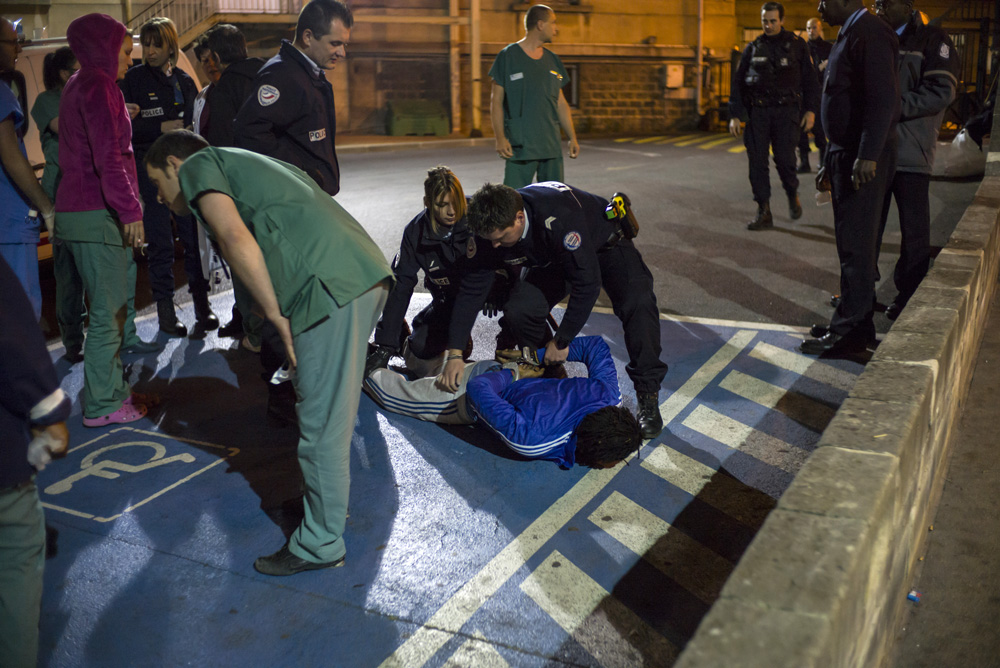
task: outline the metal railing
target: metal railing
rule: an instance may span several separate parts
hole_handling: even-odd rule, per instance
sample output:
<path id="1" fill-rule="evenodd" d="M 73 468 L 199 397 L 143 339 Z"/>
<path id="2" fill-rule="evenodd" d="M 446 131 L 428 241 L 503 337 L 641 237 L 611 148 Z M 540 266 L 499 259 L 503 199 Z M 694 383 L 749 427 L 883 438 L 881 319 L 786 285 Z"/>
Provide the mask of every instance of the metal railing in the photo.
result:
<path id="1" fill-rule="evenodd" d="M 129 28 L 136 30 L 144 23 L 151 18 L 160 16 L 170 18 L 176 26 L 179 34 L 183 34 L 214 14 L 298 14 L 304 0 L 157 0 L 129 20 Z"/>

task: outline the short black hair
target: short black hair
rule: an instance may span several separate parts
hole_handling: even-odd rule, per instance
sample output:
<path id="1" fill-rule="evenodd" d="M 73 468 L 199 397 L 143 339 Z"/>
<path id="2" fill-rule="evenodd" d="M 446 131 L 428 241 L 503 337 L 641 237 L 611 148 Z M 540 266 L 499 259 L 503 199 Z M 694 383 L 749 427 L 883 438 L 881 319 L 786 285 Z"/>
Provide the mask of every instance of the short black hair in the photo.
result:
<path id="1" fill-rule="evenodd" d="M 536 30 L 538 22 L 547 20 L 555 13 L 551 8 L 543 4 L 536 4 L 529 9 L 525 16 L 524 22 L 526 31 Z"/>
<path id="2" fill-rule="evenodd" d="M 315 38 L 322 37 L 330 31 L 330 24 L 335 19 L 339 19 L 345 28 L 351 29 L 353 25 L 353 16 L 351 10 L 344 3 L 337 0 L 312 0 L 302 8 L 298 16 L 295 32 L 295 41 L 299 43 L 305 30 L 310 30 Z"/>
<path id="3" fill-rule="evenodd" d="M 629 410 L 621 406 L 607 406 L 585 416 L 575 430 L 576 442 L 576 450 L 575 459 L 578 464 L 592 467 L 596 465 L 617 463 L 639 449 L 642 443 L 641 428 L 637 419 Z"/>
<path id="4" fill-rule="evenodd" d="M 505 229 L 514 223 L 517 213 L 523 209 L 523 198 L 517 190 L 501 184 L 486 183 L 472 197 L 467 212 L 467 219 L 470 230 L 476 235 L 483 236 L 494 231 Z"/>
<path id="5" fill-rule="evenodd" d="M 210 145 L 202 136 L 188 130 L 174 130 L 161 135 L 153 144 L 145 156 L 145 162 L 148 167 L 164 170 L 167 165 L 167 156 L 173 156 L 185 160 L 198 151 Z"/>
<path id="6" fill-rule="evenodd" d="M 196 58 L 200 61 L 202 56 L 206 53 L 210 51 L 208 44 L 207 34 L 204 34 L 196 40 L 192 48 Z"/>
<path id="7" fill-rule="evenodd" d="M 764 3 L 761 10 L 763 13 L 775 10 L 779 12 L 779 19 L 783 20 L 785 11 L 783 5 L 778 2 L 769 1 Z"/>
<path id="8" fill-rule="evenodd" d="M 208 47 L 218 58 L 221 64 L 228 65 L 247 59 L 248 55 L 245 37 L 239 28 L 231 24 L 220 24 L 210 29 L 206 34 Z"/>
<path id="9" fill-rule="evenodd" d="M 62 71 L 72 69 L 77 60 L 70 47 L 63 46 L 45 55 L 43 63 L 43 82 L 46 90 L 52 90 L 60 88 L 64 85 L 60 75 Z"/>

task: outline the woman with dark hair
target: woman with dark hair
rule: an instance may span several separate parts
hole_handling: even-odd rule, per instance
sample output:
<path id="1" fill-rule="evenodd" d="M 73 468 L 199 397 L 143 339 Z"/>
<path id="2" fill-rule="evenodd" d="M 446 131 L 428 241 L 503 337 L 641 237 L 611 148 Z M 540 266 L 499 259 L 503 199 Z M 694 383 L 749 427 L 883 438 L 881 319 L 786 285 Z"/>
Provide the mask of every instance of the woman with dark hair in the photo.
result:
<path id="1" fill-rule="evenodd" d="M 149 180 L 144 164 L 145 154 L 156 139 L 166 132 L 191 126 L 198 89 L 194 81 L 176 65 L 180 52 L 176 27 L 168 17 L 154 17 L 142 25 L 139 36 L 143 51 L 143 64 L 127 70 L 121 86 L 126 103 L 138 105 L 139 111 L 132 120 L 132 131 L 141 197 L 145 205 L 144 218 L 148 239 L 148 265 L 153 298 L 156 302 L 160 331 L 171 336 L 182 337 L 187 336 L 187 327 L 177 319 L 174 303 L 174 236 L 170 211 L 157 201 L 156 189 Z M 197 230 L 192 216 L 176 216 L 178 234 L 184 246 L 184 266 L 194 304 L 198 330 L 202 333 L 218 328 L 218 320 L 211 310 L 208 298 L 209 283 L 202 270 Z"/>
<path id="2" fill-rule="evenodd" d="M 370 354 L 366 364 L 366 375 L 376 368 L 386 367 L 390 357 L 405 347 L 403 354 L 409 371 L 419 377 L 438 374 L 447 345 L 447 331 L 453 303 L 458 291 L 464 260 L 475 247 L 475 241 L 467 227 L 465 216 L 466 200 L 461 184 L 453 172 L 445 166 L 437 166 L 429 171 L 424 184 L 424 210 L 405 226 L 399 252 L 392 263 L 396 282 L 388 298 L 375 333 L 375 350 Z M 412 334 L 407 337 L 405 317 L 420 270 L 424 271 L 424 285 L 432 295 L 432 302 L 413 318 Z"/>

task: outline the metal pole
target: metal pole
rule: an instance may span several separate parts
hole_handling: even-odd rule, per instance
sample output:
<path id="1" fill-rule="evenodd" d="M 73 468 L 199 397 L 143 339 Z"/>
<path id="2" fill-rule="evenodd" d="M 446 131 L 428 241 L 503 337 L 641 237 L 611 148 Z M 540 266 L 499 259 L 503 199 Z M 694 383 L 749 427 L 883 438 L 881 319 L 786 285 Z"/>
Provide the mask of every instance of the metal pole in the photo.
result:
<path id="1" fill-rule="evenodd" d="M 451 132 L 459 131 L 461 124 L 460 89 L 459 27 L 457 23 L 451 23 L 448 28 L 449 38 L 449 64 L 450 88 Z M 456 20 L 459 15 L 458 0 L 449 0 L 449 17 Z"/>
<path id="2" fill-rule="evenodd" d="M 702 106 L 703 74 L 703 41 L 704 19 L 704 0 L 699 0 L 698 5 L 698 27 L 697 42 L 696 65 L 697 70 L 695 100 L 695 119 L 696 123 L 700 122 Z"/>
<path id="3" fill-rule="evenodd" d="M 481 81 L 481 0 L 470 0 L 470 49 L 471 90 L 472 122 L 470 136 L 475 137 L 482 137 L 482 132 L 481 126 L 482 122 L 481 98 L 482 100 Z"/>

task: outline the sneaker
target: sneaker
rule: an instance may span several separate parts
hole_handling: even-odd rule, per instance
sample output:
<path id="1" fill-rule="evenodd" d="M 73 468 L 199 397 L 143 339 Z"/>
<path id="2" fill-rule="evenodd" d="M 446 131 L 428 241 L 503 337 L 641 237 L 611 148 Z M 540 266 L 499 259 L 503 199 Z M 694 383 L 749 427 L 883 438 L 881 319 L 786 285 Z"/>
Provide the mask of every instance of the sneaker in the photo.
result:
<path id="1" fill-rule="evenodd" d="M 287 542 L 279 551 L 273 554 L 256 559 L 254 563 L 254 569 L 263 574 L 275 576 L 289 576 L 305 571 L 340 567 L 344 565 L 345 557 L 329 562 L 321 563 L 306 561 L 290 553 Z"/>

